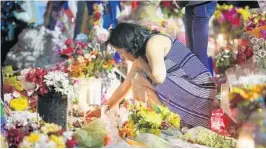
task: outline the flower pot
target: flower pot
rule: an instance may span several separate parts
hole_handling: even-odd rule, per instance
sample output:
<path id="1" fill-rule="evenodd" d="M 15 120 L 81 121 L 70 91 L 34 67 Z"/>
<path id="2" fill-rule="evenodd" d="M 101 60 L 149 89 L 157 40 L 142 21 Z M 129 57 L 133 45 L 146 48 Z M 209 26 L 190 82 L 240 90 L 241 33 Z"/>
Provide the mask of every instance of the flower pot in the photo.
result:
<path id="1" fill-rule="evenodd" d="M 60 93 L 52 91 L 49 92 L 49 93 L 42 96 L 41 95 L 38 101 L 38 112 L 40 116 L 45 122 L 58 124 L 64 128 L 66 128 L 67 124 L 67 111 L 68 101 L 66 97 L 61 95 Z"/>

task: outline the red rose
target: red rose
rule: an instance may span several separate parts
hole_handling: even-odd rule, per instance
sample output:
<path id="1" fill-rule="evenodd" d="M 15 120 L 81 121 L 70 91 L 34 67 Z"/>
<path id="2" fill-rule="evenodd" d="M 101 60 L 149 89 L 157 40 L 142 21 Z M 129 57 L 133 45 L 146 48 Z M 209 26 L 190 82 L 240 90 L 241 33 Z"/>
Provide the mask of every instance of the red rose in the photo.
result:
<path id="1" fill-rule="evenodd" d="M 73 40 L 69 38 L 69 39 L 66 40 L 65 43 L 68 47 L 69 46 L 72 44 Z"/>
<path id="2" fill-rule="evenodd" d="M 95 12 L 95 14 L 93 16 L 93 21 L 97 21 L 101 19 L 101 13 L 99 12 Z"/>
<path id="3" fill-rule="evenodd" d="M 231 23 L 232 21 L 233 26 L 238 27 L 240 24 L 240 19 L 237 17 L 233 17 Z"/>
<path id="4" fill-rule="evenodd" d="M 162 1 L 161 4 L 162 6 L 167 8 L 168 10 L 172 10 L 173 9 L 172 2 L 173 1 Z"/>
<path id="5" fill-rule="evenodd" d="M 242 39 L 241 41 L 241 45 L 247 46 L 249 41 L 247 40 Z"/>
<path id="6" fill-rule="evenodd" d="M 249 47 L 248 49 L 247 47 L 246 54 L 248 58 L 249 58 L 253 56 L 253 50 Z"/>

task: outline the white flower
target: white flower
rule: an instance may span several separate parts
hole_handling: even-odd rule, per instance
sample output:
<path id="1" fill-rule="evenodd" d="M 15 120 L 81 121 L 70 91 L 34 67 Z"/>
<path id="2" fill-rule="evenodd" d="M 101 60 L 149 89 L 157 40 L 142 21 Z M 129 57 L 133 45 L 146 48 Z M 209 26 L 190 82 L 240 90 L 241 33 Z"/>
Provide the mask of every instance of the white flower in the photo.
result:
<path id="1" fill-rule="evenodd" d="M 64 141 L 66 142 L 68 140 L 72 139 L 73 133 L 72 131 L 67 131 L 63 132 Z"/>
<path id="2" fill-rule="evenodd" d="M 253 45 L 252 47 L 253 51 L 256 51 L 260 49 L 260 46 L 258 45 Z"/>
<path id="3" fill-rule="evenodd" d="M 11 93 L 7 93 L 5 94 L 4 95 L 4 101 L 8 103 L 9 103 L 12 98 L 13 100 L 13 97 Z"/>
<path id="4" fill-rule="evenodd" d="M 265 44 L 266 40 L 262 38 L 260 38 L 258 42 L 259 42 L 260 46 L 263 46 Z"/>
<path id="5" fill-rule="evenodd" d="M 97 57 L 94 55 L 92 55 L 91 58 L 94 59 Z"/>
<path id="6" fill-rule="evenodd" d="M 5 126 L 10 127 L 11 127 L 16 124 L 19 124 L 24 126 L 28 124 L 29 123 L 31 124 L 33 128 L 36 128 L 38 118 L 39 119 L 41 119 L 37 113 L 32 113 L 28 111 L 13 111 L 11 112 L 9 117 L 7 117 L 7 124 L 9 124 Z"/>
<path id="7" fill-rule="evenodd" d="M 21 96 L 21 94 L 19 92 L 15 91 L 14 90 L 13 95 L 16 99 L 17 98 Z"/>
<path id="8" fill-rule="evenodd" d="M 259 62 L 260 60 L 259 56 L 255 55 L 253 57 L 253 61 L 255 62 Z"/>
<path id="9" fill-rule="evenodd" d="M 262 49 L 258 51 L 258 54 L 260 58 L 264 58 L 266 55 L 266 51 Z"/>
<path id="10" fill-rule="evenodd" d="M 252 38 L 251 39 L 251 43 L 254 45 L 258 43 L 258 38 L 254 37 Z"/>
<path id="11" fill-rule="evenodd" d="M 57 92 L 61 93 L 63 95 L 67 95 L 69 99 L 70 98 L 75 98 L 73 97 L 74 93 L 74 89 L 72 84 L 71 84 L 67 74 L 61 71 L 51 71 L 53 72 L 48 72 L 48 74 L 43 77 L 45 78 L 44 80 L 47 86 L 54 87 L 54 90 Z"/>

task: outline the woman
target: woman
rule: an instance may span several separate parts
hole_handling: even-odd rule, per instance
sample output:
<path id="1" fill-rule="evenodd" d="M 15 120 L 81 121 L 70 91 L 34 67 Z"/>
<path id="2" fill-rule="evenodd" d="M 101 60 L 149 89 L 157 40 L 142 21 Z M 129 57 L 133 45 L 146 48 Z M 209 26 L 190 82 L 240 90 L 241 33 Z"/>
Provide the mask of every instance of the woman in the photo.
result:
<path id="1" fill-rule="evenodd" d="M 215 85 L 210 79 L 211 75 L 206 68 L 192 52 L 177 40 L 173 40 L 167 36 L 149 30 L 140 26 L 128 23 L 119 23 L 116 28 L 111 31 L 108 43 L 112 45 L 123 57 L 133 62 L 133 66 L 125 80 L 106 103 L 111 109 L 124 98 L 126 94 L 133 85 L 138 85 L 145 94 L 157 104 L 163 104 L 169 107 L 174 112 L 180 114 L 185 126 L 201 126 L 209 128 L 209 125 L 211 113 L 212 103 L 215 96 Z"/>

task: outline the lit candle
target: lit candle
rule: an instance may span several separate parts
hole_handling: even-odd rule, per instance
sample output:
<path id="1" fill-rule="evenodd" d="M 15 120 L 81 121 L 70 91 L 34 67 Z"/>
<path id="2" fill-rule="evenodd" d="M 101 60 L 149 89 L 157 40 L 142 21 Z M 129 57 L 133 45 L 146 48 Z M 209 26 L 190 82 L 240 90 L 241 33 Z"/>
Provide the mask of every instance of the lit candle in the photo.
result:
<path id="1" fill-rule="evenodd" d="M 253 136 L 240 136 L 238 140 L 237 148 L 254 148 L 255 147 L 254 140 L 252 137 Z"/>
<path id="2" fill-rule="evenodd" d="M 254 139 L 252 135 L 252 127 L 250 127 L 247 125 L 242 127 L 240 132 L 239 135 L 238 141 L 237 144 L 237 148 L 255 148 L 255 144 Z"/>

